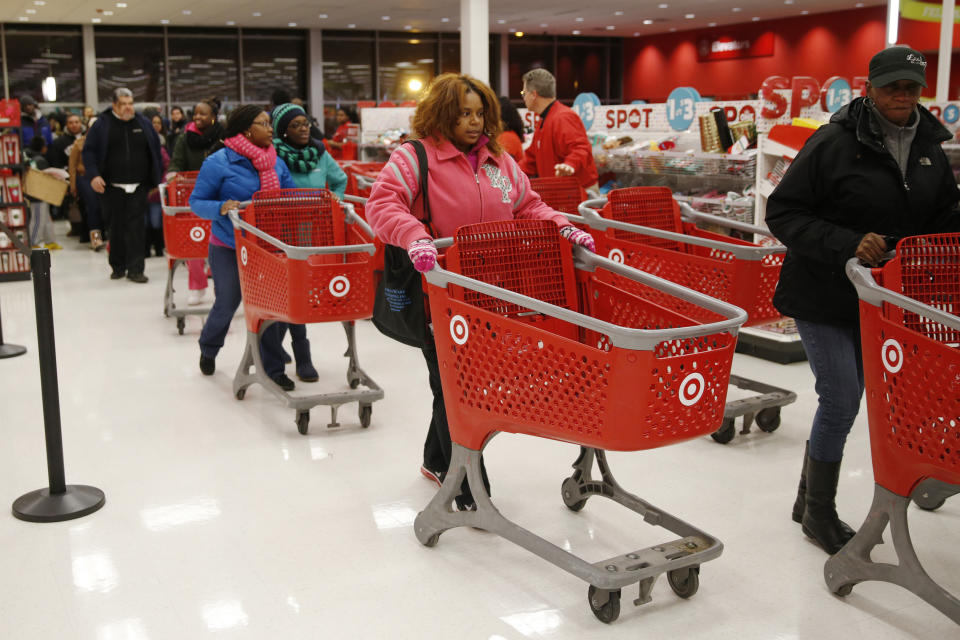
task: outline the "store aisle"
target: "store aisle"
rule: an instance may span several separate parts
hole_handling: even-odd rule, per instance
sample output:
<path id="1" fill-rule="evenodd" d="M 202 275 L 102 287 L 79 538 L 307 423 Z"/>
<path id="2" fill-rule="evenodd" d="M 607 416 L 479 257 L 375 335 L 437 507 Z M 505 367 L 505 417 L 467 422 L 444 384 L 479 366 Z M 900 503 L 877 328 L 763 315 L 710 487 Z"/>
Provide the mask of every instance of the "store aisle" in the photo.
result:
<path id="1" fill-rule="evenodd" d="M 244 325 L 238 316 L 211 379 L 197 370 L 199 319 L 190 316 L 184 337 L 161 312 L 166 263 L 157 258 L 147 260 L 148 285 L 110 280 L 105 257 L 62 240 L 66 248 L 53 254 L 54 308 L 68 482 L 92 484 L 106 491 L 107 505 L 94 515 L 76 521 L 45 525 L 20 522 L 8 514 L 13 499 L 46 483 L 31 283 L 0 284 L 4 339 L 29 346 L 27 356 L 0 361 L 0 501 L 8 511 L 0 519 L 0 637 L 13 639 L 152 640 L 203 638 L 472 638 L 496 640 L 531 638 L 817 638 L 940 638 L 956 636 L 956 625 L 911 594 L 887 584 L 862 584 L 845 601 L 828 594 L 821 575 L 825 554 L 806 540 L 789 516 L 815 396 L 806 362 L 783 366 L 738 355 L 735 371 L 794 389 L 800 398 L 783 412 L 783 424 L 775 434 L 754 433 L 721 447 L 708 438 L 663 449 L 609 456 L 621 485 L 721 539 L 726 547 L 720 559 L 703 565 L 699 593 L 685 602 L 658 579 L 651 604 L 633 607 L 636 588 L 624 589 L 621 618 L 608 628 L 596 620 L 586 604 L 586 584 L 495 536 L 467 528 L 446 532 L 431 550 L 418 544 L 411 521 L 435 490 L 417 471 L 430 403 L 421 354 L 382 338 L 368 322 L 357 323 L 361 363 L 387 393 L 374 407 L 372 427 L 360 429 L 355 406 L 342 408 L 340 429 L 327 431 L 325 408 L 313 409 L 309 437 L 297 434 L 292 412 L 254 385 L 241 403 L 231 395 L 231 380 L 243 347 Z M 573 446 L 526 437 L 500 435 L 489 446 L 487 458 L 496 505 L 510 518 L 592 561 L 672 538 L 610 502 L 594 499 L 577 515 L 564 508 L 558 489 L 578 451 Z M 960 505 L 956 499 L 934 514 L 910 509 L 913 539 L 929 572 L 946 587 L 960 593 L 960 557 L 955 553 Z M 864 410 L 848 443 L 839 498 L 841 515 L 858 527 L 871 501 L 872 475 Z M 342 331 L 338 325 L 309 326 L 320 383 L 345 388 Z"/>

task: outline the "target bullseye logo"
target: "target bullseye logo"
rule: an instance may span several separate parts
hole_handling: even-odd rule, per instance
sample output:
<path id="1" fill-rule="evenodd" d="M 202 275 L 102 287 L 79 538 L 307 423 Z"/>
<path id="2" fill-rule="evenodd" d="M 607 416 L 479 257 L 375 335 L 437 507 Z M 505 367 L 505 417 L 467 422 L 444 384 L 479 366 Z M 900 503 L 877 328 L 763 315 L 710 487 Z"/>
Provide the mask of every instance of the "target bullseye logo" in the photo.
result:
<path id="1" fill-rule="evenodd" d="M 200 226 L 195 226 L 191 228 L 189 233 L 191 240 L 198 243 L 203 241 L 205 239 L 206 233 L 205 229 Z"/>
<path id="2" fill-rule="evenodd" d="M 247 265 L 248 257 L 247 249 L 244 245 L 244 247 L 241 247 L 240 255 L 241 261 L 241 263 L 245 266 Z"/>
<path id="3" fill-rule="evenodd" d="M 455 343 L 462 346 L 467 340 L 469 336 L 469 330 L 467 321 L 461 315 L 456 315 L 451 318 L 450 325 L 450 334 Z"/>
<path id="4" fill-rule="evenodd" d="M 685 377 L 680 386 L 679 397 L 680 402 L 685 406 L 691 406 L 697 403 L 703 395 L 705 388 L 705 382 L 703 376 L 698 373 L 692 373 Z"/>
<path id="5" fill-rule="evenodd" d="M 330 280 L 329 287 L 328 287 L 331 294 L 335 297 L 342 297 L 346 296 L 350 289 L 350 281 L 344 276 L 337 276 Z"/>
<path id="6" fill-rule="evenodd" d="M 884 366 L 887 371 L 894 374 L 899 372 L 903 365 L 903 351 L 901 345 L 894 339 L 888 339 L 882 344 L 881 358 Z"/>
<path id="7" fill-rule="evenodd" d="M 618 263 L 624 263 L 624 255 L 621 249 L 614 248 L 609 252 L 608 257 L 611 260 Z"/>

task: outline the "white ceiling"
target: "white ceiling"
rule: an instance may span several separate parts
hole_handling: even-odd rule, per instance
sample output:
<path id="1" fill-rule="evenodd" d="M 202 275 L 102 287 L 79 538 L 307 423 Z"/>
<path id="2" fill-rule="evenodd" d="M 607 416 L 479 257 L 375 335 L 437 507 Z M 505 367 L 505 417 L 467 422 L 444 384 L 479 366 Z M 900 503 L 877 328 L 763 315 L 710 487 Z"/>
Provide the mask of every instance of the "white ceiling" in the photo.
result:
<path id="1" fill-rule="evenodd" d="M 5 0 L 0 7 L 0 22 L 88 23 L 98 18 L 101 25 L 159 25 L 166 19 L 170 26 L 206 26 L 281 27 L 343 29 L 410 31 L 456 31 L 460 24 L 458 0 L 377 0 L 314 2 L 298 0 L 126 0 L 123 9 L 116 0 Z M 569 34 L 578 29 L 581 35 L 629 36 L 707 28 L 713 23 L 723 25 L 798 16 L 805 11 L 812 14 L 886 4 L 885 0 L 667 0 L 594 0 L 588 3 L 583 0 L 490 0 L 490 32 L 497 33 L 520 30 L 530 34 Z"/>

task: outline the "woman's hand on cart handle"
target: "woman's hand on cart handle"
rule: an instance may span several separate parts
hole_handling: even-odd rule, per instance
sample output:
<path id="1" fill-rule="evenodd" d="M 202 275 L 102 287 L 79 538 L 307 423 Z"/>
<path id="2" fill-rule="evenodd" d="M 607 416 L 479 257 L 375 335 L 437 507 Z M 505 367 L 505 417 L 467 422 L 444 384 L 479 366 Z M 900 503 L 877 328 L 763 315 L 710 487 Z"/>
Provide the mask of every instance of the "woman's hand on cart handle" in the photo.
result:
<path id="1" fill-rule="evenodd" d="M 410 258 L 416 270 L 420 273 L 430 271 L 435 265 L 437 260 L 438 252 L 436 247 L 431 239 L 420 239 L 410 244 L 407 249 Z"/>
<path id="2" fill-rule="evenodd" d="M 227 200 L 221 205 L 220 212 L 221 215 L 228 215 L 231 211 L 235 211 L 240 209 L 240 202 L 235 200 Z"/>
<path id="3" fill-rule="evenodd" d="M 592 235 L 572 225 L 568 225 L 560 228 L 560 235 L 572 244 L 581 246 L 593 253 L 596 251 L 595 242 Z"/>
<path id="4" fill-rule="evenodd" d="M 855 252 L 856 257 L 868 264 L 873 265 L 879 264 L 883 259 L 888 250 L 885 237 L 868 231 L 861 240 Z"/>

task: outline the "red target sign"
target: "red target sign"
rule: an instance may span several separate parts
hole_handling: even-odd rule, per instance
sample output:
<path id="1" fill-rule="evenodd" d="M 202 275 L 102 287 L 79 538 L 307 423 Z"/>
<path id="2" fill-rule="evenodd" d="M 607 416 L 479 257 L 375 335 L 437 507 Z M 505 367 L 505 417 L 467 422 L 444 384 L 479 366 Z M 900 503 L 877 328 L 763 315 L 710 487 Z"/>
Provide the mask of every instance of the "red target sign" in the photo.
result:
<path id="1" fill-rule="evenodd" d="M 350 281 L 344 276 L 337 276 L 330 280 L 329 287 L 328 287 L 331 294 L 335 297 L 343 297 L 347 295 L 350 289 Z"/>
<path id="2" fill-rule="evenodd" d="M 247 249 L 244 245 L 241 249 L 240 253 L 241 263 L 245 266 L 247 265 L 248 257 Z"/>
<path id="3" fill-rule="evenodd" d="M 896 340 L 891 338 L 885 341 L 882 346 L 881 353 L 881 358 L 885 369 L 889 372 L 894 374 L 899 372 L 903 365 L 903 350 L 901 346 Z"/>
<path id="4" fill-rule="evenodd" d="M 692 373 L 685 377 L 680 386 L 679 395 L 680 402 L 685 406 L 691 406 L 697 403 L 703 395 L 705 388 L 705 381 L 702 375 L 698 373 Z"/>
<path id="5" fill-rule="evenodd" d="M 189 235 L 191 240 L 198 243 L 202 242 L 206 238 L 206 233 L 205 229 L 201 226 L 195 226 L 190 229 Z"/>
<path id="6" fill-rule="evenodd" d="M 455 343 L 462 346 L 467 340 L 469 336 L 469 327 L 467 321 L 460 315 L 456 315 L 451 318 L 450 325 L 450 334 Z"/>
<path id="7" fill-rule="evenodd" d="M 609 252 L 608 257 L 611 260 L 618 263 L 624 263 L 625 258 L 623 253 L 621 249 L 614 248 Z"/>

